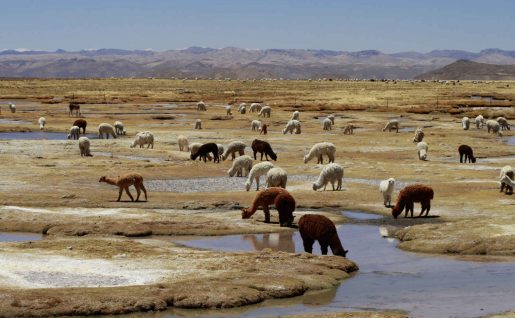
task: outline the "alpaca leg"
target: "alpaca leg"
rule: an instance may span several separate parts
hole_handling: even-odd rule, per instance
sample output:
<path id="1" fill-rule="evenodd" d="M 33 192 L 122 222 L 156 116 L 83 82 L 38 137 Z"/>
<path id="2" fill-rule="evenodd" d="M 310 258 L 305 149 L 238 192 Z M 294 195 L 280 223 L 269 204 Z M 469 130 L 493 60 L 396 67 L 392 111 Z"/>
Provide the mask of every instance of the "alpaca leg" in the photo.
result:
<path id="1" fill-rule="evenodd" d="M 244 150 L 239 150 L 239 155 L 242 156 L 244 155 Z"/>
<path id="2" fill-rule="evenodd" d="M 260 177 L 259 176 L 255 178 L 256 182 L 256 191 L 260 190 L 259 189 L 259 183 Z"/>
<path id="3" fill-rule="evenodd" d="M 331 181 L 332 189 L 334 192 L 335 190 L 335 186 L 334 181 Z"/>
<path id="4" fill-rule="evenodd" d="M 460 163 L 464 162 L 462 160 L 463 154 L 460 154 Z M 465 159 L 466 161 L 466 158 Z"/>
<path id="5" fill-rule="evenodd" d="M 142 184 L 141 182 L 140 187 L 143 192 L 145 196 L 145 201 L 147 201 L 147 192 L 145 187 L 143 183 Z"/>
<path id="6" fill-rule="evenodd" d="M 268 205 L 264 205 L 266 206 L 263 206 L 263 210 L 265 217 L 265 223 L 270 223 L 270 211 Z"/>
<path id="7" fill-rule="evenodd" d="M 427 208 L 427 201 L 421 201 L 421 211 L 418 217 L 422 217 L 424 213 Z"/>
<path id="8" fill-rule="evenodd" d="M 141 191 L 138 185 L 136 183 L 134 186 L 136 190 L 137 194 L 136 201 L 139 201 L 139 196 L 140 198 Z"/>
<path id="9" fill-rule="evenodd" d="M 431 206 L 430 200 L 428 200 L 426 204 L 426 212 L 425 216 L 427 217 L 430 210 Z"/>
<path id="10" fill-rule="evenodd" d="M 320 241 L 319 239 L 319 243 L 321 248 L 321 254 L 323 255 L 327 255 L 328 253 L 328 244 L 329 246 L 328 242 L 324 241 Z"/>
<path id="11" fill-rule="evenodd" d="M 257 151 L 254 151 L 254 159 L 257 160 Z"/>
<path id="12" fill-rule="evenodd" d="M 303 236 L 303 241 L 304 251 L 308 253 L 312 253 L 313 246 L 314 242 L 315 241 L 308 238 L 304 238 Z"/>
<path id="13" fill-rule="evenodd" d="M 121 186 L 119 189 L 119 195 L 117 201 L 118 203 L 120 201 L 123 190 L 123 189 Z"/>
<path id="14" fill-rule="evenodd" d="M 342 188 L 342 179 L 339 179 L 338 182 L 337 190 L 341 190 Z"/>
<path id="15" fill-rule="evenodd" d="M 125 190 L 128 196 L 130 197 L 131 201 L 134 201 L 134 199 L 130 192 L 128 187 L 125 187 Z"/>

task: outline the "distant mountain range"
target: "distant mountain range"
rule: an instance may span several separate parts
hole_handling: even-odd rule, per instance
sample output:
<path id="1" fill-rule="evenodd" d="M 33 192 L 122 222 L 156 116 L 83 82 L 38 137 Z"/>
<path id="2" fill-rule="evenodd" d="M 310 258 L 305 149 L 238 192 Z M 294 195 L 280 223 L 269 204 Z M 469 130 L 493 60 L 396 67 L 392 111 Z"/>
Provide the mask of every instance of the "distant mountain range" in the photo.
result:
<path id="1" fill-rule="evenodd" d="M 322 50 L 280 49 L 253 50 L 230 47 L 219 49 L 195 47 L 185 49 L 164 51 L 110 49 L 84 50 L 73 52 L 61 50 L 54 51 L 8 50 L 0 51 L 0 77 L 78 78 L 140 77 L 179 78 L 209 78 L 220 79 L 224 78 L 241 79 L 266 78 L 302 79 L 313 78 L 356 78 L 363 79 L 376 78 L 411 79 L 446 66 L 460 60 L 467 60 L 481 63 L 498 64 L 490 79 L 495 79 L 505 69 L 512 69 L 508 65 L 515 65 L 515 51 L 508 51 L 497 49 L 486 49 L 478 53 L 456 50 L 436 50 L 428 53 L 408 52 L 389 54 L 374 50 L 353 52 Z"/>
<path id="2" fill-rule="evenodd" d="M 466 80 L 515 80 L 515 65 L 499 65 L 473 62 L 466 60 L 459 60 L 455 62 L 437 70 L 429 72 L 416 76 L 416 79 L 443 80 L 455 80 L 459 79 Z"/>

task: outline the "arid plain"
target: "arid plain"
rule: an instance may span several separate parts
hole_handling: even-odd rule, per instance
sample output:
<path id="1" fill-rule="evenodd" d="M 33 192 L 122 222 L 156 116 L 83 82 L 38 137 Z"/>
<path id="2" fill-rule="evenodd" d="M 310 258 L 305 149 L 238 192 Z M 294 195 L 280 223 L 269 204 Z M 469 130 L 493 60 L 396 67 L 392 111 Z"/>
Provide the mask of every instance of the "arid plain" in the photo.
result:
<path id="1" fill-rule="evenodd" d="M 352 262 L 352 245 L 348 260 L 338 257 L 322 257 L 265 250 L 251 253 L 230 253 L 192 249 L 162 240 L 160 236 L 189 235 L 216 235 L 287 232 L 295 229 L 278 227 L 276 210 L 272 209 L 272 224 L 263 224 L 263 214 L 259 210 L 251 220 L 241 220 L 240 207 L 249 206 L 256 192 L 254 184 L 248 193 L 244 187 L 245 178 L 229 178 L 230 159 L 219 163 L 191 161 L 188 152 L 179 152 L 177 135 L 186 135 L 190 142 L 213 142 L 225 144 L 238 139 L 250 145 L 255 138 L 268 141 L 279 156 L 274 164 L 288 171 L 288 187 L 297 202 L 296 220 L 304 213 L 323 213 L 338 223 L 350 222 L 340 212 L 344 210 L 369 212 L 386 216 L 379 222 L 391 229 L 390 235 L 400 239 L 399 248 L 415 252 L 456 255 L 483 260 L 513 261 L 515 253 L 515 197 L 499 192 L 499 170 L 506 165 L 515 165 L 515 146 L 509 144 L 515 134 L 514 130 L 506 131 L 499 137 L 473 125 L 469 130 L 462 130 L 461 117 L 482 115 L 488 118 L 506 117 L 511 123 L 515 121 L 515 82 L 325 81 L 231 81 L 136 79 L 101 80 L 0 80 L 0 133 L 39 132 L 38 117 L 46 117 L 45 131 L 62 133 L 62 138 L 54 140 L 0 139 L 2 175 L 0 182 L 0 230 L 4 232 L 45 233 L 44 240 L 19 243 L 0 243 L 0 252 L 4 265 L 0 272 L 0 311 L 5 315 L 39 316 L 111 314 L 165 309 L 172 306 L 185 308 L 230 307 L 257 303 L 265 299 L 297 296 L 307 291 L 333 287 L 360 267 Z M 421 183 L 431 186 L 435 193 L 429 218 L 391 218 L 391 209 L 385 208 L 377 184 L 390 176 L 398 180 L 393 202 L 404 184 Z M 313 144 L 324 141 L 336 144 L 336 160 L 345 170 L 342 191 L 312 191 L 312 183 L 317 179 L 321 166 L 312 161 L 304 165 L 303 157 Z M 92 157 L 80 157 L 77 141 L 65 138 L 75 118 L 68 114 L 68 103 L 80 102 L 82 117 L 88 121 L 87 134 L 96 134 L 98 125 L 121 120 L 128 134 L 115 139 L 91 139 Z M 117 188 L 97 181 L 104 175 L 114 177 L 129 172 L 138 172 L 143 175 L 149 194 L 148 202 L 130 202 L 124 193 L 121 202 L 116 202 Z M 243 103 L 259 102 L 272 107 L 271 118 L 258 118 L 257 113 L 238 114 L 237 107 Z M 429 148 L 427 161 L 419 161 L 413 137 L 416 127 L 423 127 Z M 150 130 L 155 136 L 154 149 L 129 147 L 136 132 Z M 295 109 L 300 112 L 302 134 L 283 134 L 282 130 Z M 462 144 L 471 145 L 478 160 L 475 164 L 460 164 L 457 148 Z M 253 118 L 269 125 L 266 137 L 249 128 Z M 400 121 L 400 133 L 381 131 L 386 122 L 394 118 Z M 330 113 L 337 117 L 331 131 L 322 131 L 322 122 Z M 353 135 L 343 135 L 343 129 L 348 123 L 356 127 Z M 207 104 L 207 112 L 196 112 L 196 103 L 201 100 Z M 17 105 L 16 113 L 11 113 L 6 104 L 10 100 Z M 194 130 L 195 119 L 202 119 L 202 130 Z M 233 105 L 231 117 L 224 114 L 227 103 Z M 396 317 L 398 313 L 384 313 L 385 317 Z M 134 239 L 149 236 L 148 240 Z"/>

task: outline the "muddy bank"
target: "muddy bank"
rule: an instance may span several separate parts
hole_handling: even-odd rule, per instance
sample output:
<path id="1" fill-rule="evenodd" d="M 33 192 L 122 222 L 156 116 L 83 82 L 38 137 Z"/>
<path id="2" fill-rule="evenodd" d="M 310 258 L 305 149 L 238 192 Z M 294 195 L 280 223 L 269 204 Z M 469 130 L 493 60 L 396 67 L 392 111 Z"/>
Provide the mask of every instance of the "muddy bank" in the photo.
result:
<path id="1" fill-rule="evenodd" d="M 293 254 L 268 250 L 254 253 L 225 253 L 195 250 L 177 246 L 171 243 L 157 240 L 147 240 L 138 243 L 133 240 L 97 237 L 46 240 L 28 243 L 0 243 L 0 311 L 2 317 L 21 316 L 86 315 L 117 314 L 140 311 L 163 310 L 168 307 L 193 308 L 226 308 L 258 303 L 266 299 L 299 296 L 307 291 L 332 287 L 358 269 L 354 263 L 342 257 L 319 257 L 307 254 Z M 23 266 L 15 265 L 16 258 Z"/>

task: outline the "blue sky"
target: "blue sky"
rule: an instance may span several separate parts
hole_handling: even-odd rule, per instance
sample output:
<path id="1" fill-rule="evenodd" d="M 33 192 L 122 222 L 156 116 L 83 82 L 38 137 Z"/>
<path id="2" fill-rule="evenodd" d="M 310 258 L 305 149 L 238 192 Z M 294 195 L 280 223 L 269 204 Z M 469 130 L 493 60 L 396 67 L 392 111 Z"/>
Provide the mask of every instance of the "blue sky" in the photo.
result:
<path id="1" fill-rule="evenodd" d="M 19 48 L 54 50 L 60 48 L 69 50 L 109 48 L 169 50 L 195 46 L 219 48 L 230 46 L 245 48 L 289 48 L 341 50 L 352 51 L 375 49 L 388 53 L 404 51 L 426 52 L 435 49 L 458 49 L 477 51 L 487 48 L 515 49 L 515 1 L 507 0 L 429 0 L 362 0 L 349 1 L 309 0 L 257 0 L 253 1 L 193 0 L 176 1 L 156 0 L 0 0 L 0 49 Z"/>

